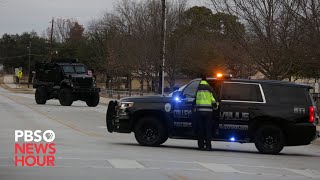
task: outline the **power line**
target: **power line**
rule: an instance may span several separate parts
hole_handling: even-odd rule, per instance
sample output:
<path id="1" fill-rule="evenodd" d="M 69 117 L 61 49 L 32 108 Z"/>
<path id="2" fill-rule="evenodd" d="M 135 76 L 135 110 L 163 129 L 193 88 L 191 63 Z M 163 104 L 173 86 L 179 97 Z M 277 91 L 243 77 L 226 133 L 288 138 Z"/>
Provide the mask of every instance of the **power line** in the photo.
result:
<path id="1" fill-rule="evenodd" d="M 16 56 L 6 57 L 0 58 L 1 59 L 6 59 L 4 60 L 9 59 L 15 58 L 24 57 L 28 55 L 19 55 L 21 56 Z"/>

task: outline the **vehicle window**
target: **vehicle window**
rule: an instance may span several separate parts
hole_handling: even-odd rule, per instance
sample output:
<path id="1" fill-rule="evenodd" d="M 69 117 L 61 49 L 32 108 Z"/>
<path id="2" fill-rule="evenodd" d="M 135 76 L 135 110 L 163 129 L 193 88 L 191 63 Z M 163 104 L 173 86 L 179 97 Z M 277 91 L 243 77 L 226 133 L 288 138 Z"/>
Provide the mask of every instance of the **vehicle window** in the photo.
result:
<path id="1" fill-rule="evenodd" d="M 67 65 L 63 66 L 63 71 L 66 73 L 74 73 L 75 71 L 74 66 L 70 65 Z"/>
<path id="2" fill-rule="evenodd" d="M 194 81 L 192 82 L 186 86 L 186 87 L 183 91 L 183 95 L 188 98 L 192 98 L 196 96 L 196 91 L 197 93 L 198 87 L 200 82 L 198 81 Z"/>
<path id="3" fill-rule="evenodd" d="M 86 68 L 83 66 L 74 66 L 75 68 L 76 73 L 80 74 L 84 74 L 87 73 Z"/>
<path id="4" fill-rule="evenodd" d="M 259 85 L 255 84 L 250 84 L 230 83 L 225 83 L 222 85 L 222 89 L 221 94 L 222 92 L 221 99 L 224 100 L 244 101 L 263 102 L 263 100 L 260 89 Z"/>
<path id="5" fill-rule="evenodd" d="M 266 97 L 268 102 L 268 100 L 274 104 L 281 104 L 300 105 L 304 105 L 307 103 L 306 88 L 295 87 L 285 86 L 273 85 L 269 85 L 264 88 L 264 89 L 267 95 Z"/>

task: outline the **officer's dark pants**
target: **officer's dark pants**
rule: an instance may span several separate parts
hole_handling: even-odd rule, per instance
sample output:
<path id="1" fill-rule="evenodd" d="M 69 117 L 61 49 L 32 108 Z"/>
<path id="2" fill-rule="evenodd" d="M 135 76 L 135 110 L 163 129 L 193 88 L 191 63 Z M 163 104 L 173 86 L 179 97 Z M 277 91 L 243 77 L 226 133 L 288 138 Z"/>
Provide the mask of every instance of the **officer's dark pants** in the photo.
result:
<path id="1" fill-rule="evenodd" d="M 211 112 L 203 112 L 199 111 L 201 112 L 196 112 L 197 127 L 198 141 L 198 147 L 201 149 L 205 148 L 209 149 L 211 149 L 211 144 L 213 125 L 213 118 L 212 120 L 213 113 Z M 205 147 L 204 146 L 205 144 Z"/>

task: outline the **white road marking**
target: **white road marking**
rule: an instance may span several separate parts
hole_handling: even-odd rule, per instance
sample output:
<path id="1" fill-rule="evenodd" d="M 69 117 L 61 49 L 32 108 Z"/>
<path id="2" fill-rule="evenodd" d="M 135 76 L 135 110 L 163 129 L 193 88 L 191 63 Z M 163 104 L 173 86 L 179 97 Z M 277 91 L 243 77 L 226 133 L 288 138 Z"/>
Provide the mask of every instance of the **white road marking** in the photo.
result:
<path id="1" fill-rule="evenodd" d="M 212 171 L 217 172 L 235 173 L 241 173 L 243 172 L 239 171 L 228 165 L 223 164 L 207 163 L 197 163 L 200 165 Z"/>
<path id="2" fill-rule="evenodd" d="M 126 169 L 143 169 L 146 168 L 135 160 L 130 160 L 116 159 L 112 159 L 107 161 L 115 168 Z"/>
<path id="3" fill-rule="evenodd" d="M 219 173 L 237 173 L 249 175 L 265 175 L 295 177 L 301 177 L 299 176 L 307 177 L 313 179 L 320 179 L 320 172 L 315 170 L 307 169 L 303 170 L 299 169 L 283 168 L 267 167 L 269 168 L 277 169 L 281 169 L 295 173 L 297 175 L 290 175 L 285 173 L 281 174 L 265 173 L 262 171 L 255 173 L 244 172 L 236 169 L 231 166 L 233 165 L 225 164 L 208 163 L 200 162 L 194 162 L 176 161 L 154 160 L 147 160 L 143 159 L 139 160 L 119 159 L 86 159 L 80 158 L 62 157 L 60 156 L 55 159 L 60 160 L 79 160 L 88 161 L 92 160 L 97 161 L 97 160 L 109 162 L 111 166 L 100 166 L 94 165 L 89 168 L 97 168 L 101 169 L 104 168 L 133 169 L 156 170 L 174 170 L 197 171 L 203 172 L 207 171 L 211 171 Z M 181 167 L 173 167 L 175 168 L 167 167 L 169 168 L 161 167 L 149 167 L 143 163 L 143 161 L 156 162 L 169 162 L 167 163 L 173 162 L 193 164 L 198 164 L 205 169 L 198 168 Z M 14 162 L 9 164 L 0 164 L 0 167 L 14 167 Z M 57 165 L 56 168 L 58 167 L 73 168 L 73 166 L 63 165 Z M 0 161 L 11 159 L 13 157 L 0 157 Z M 260 167 L 258 166 L 245 166 L 248 167 Z"/>
<path id="4" fill-rule="evenodd" d="M 297 174 L 311 178 L 320 178 L 320 172 L 314 170 L 306 169 L 305 170 L 293 169 L 286 168 L 286 170 L 293 172 Z"/>

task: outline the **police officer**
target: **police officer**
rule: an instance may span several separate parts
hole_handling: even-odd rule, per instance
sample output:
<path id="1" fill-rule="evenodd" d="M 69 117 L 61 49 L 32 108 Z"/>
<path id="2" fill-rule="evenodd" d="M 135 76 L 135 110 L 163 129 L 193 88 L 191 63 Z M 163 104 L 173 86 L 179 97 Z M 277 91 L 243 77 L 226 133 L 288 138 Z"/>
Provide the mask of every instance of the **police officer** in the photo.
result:
<path id="1" fill-rule="evenodd" d="M 201 75 L 202 80 L 200 82 L 196 96 L 195 109 L 197 125 L 198 143 L 198 148 L 201 150 L 210 150 L 212 149 L 211 145 L 211 141 L 213 128 L 213 121 L 215 121 L 216 117 L 212 115 L 214 115 L 213 111 L 217 109 L 217 105 L 216 101 L 214 97 L 214 93 L 212 88 L 208 83 L 206 79 L 207 79 L 205 74 Z"/>

